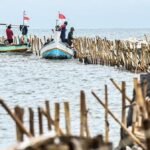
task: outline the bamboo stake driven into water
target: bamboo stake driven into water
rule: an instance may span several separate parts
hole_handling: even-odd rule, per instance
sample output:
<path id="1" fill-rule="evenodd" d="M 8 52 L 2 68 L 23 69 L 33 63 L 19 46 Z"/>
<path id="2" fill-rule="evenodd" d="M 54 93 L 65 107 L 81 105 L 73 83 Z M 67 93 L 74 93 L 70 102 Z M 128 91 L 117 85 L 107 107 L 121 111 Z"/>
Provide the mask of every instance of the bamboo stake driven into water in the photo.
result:
<path id="1" fill-rule="evenodd" d="M 111 78 L 110 80 L 117 89 L 122 93 L 123 91 L 122 90 L 116 82 Z M 126 95 L 125 94 L 126 99 L 131 103 L 132 102 L 130 98 Z"/>
<path id="2" fill-rule="evenodd" d="M 81 91 L 80 94 L 80 136 L 82 137 L 86 137 L 84 136 L 89 137 L 90 135 L 88 125 L 87 113 L 86 102 L 85 95 L 84 91 Z"/>
<path id="3" fill-rule="evenodd" d="M 51 130 L 52 129 L 51 125 L 52 125 L 51 115 L 50 112 L 50 108 L 49 101 L 46 101 L 45 103 L 46 107 L 46 111 L 48 124 L 48 129 Z"/>
<path id="4" fill-rule="evenodd" d="M 0 103 L 2 106 L 8 113 L 16 123 L 21 130 L 29 137 L 32 137 L 32 134 L 29 132 L 27 130 L 24 126 L 20 120 L 17 116 L 13 114 L 9 107 L 4 103 L 4 100 L 0 99 Z"/>
<path id="5" fill-rule="evenodd" d="M 127 134 L 128 132 L 128 136 L 129 134 L 131 138 L 141 147 L 145 150 L 146 150 L 146 149 L 145 145 L 141 143 L 139 139 L 134 136 L 136 135 L 134 135 L 129 131 L 128 130 L 125 125 L 120 122 L 117 118 L 109 109 L 108 107 L 108 112 L 117 123 L 126 131 Z M 106 109 L 106 106 L 95 93 L 93 90 L 92 93 L 93 95 L 99 103 Z"/>
<path id="6" fill-rule="evenodd" d="M 126 123 L 126 101 L 125 97 L 126 93 L 126 83 L 124 82 L 122 82 L 122 114 L 121 121 L 123 125 L 127 128 Z M 126 145 L 128 144 L 126 143 L 122 143 L 122 141 L 123 141 L 125 137 L 124 136 L 126 132 L 125 131 L 122 127 L 121 129 L 121 139 L 120 137 L 121 141 L 121 144 L 123 144 L 121 150 L 126 150 L 125 144 Z"/>
<path id="7" fill-rule="evenodd" d="M 60 129 L 59 125 L 60 121 L 60 104 L 59 103 L 55 103 L 55 119 L 54 123 L 55 127 L 55 131 L 58 136 L 61 134 L 59 129 Z"/>
<path id="8" fill-rule="evenodd" d="M 15 115 L 19 118 L 23 125 L 23 121 L 24 109 L 23 109 L 18 106 L 17 105 L 14 109 L 15 111 Z M 23 133 L 19 126 L 16 124 L 16 129 L 17 141 L 19 142 L 23 141 Z"/>
<path id="9" fill-rule="evenodd" d="M 43 119 L 42 110 L 39 106 L 38 108 L 38 112 L 39 126 L 39 133 L 40 135 L 44 133 L 43 130 Z"/>
<path id="10" fill-rule="evenodd" d="M 69 103 L 68 102 L 64 102 L 65 118 L 66 130 L 66 135 L 69 136 L 71 135 L 71 128 L 70 115 L 70 110 Z"/>
<path id="11" fill-rule="evenodd" d="M 109 127 L 108 114 L 108 89 L 106 84 L 105 87 L 105 103 L 106 107 L 105 112 L 105 142 L 108 143 L 109 141 Z"/>
<path id="12" fill-rule="evenodd" d="M 29 125 L 30 133 L 34 136 L 35 136 L 34 125 L 34 113 L 32 109 L 33 108 L 29 108 Z"/>
<path id="13" fill-rule="evenodd" d="M 122 122 L 126 127 L 126 101 L 125 97 L 126 95 L 126 83 L 124 82 L 122 82 Z"/>

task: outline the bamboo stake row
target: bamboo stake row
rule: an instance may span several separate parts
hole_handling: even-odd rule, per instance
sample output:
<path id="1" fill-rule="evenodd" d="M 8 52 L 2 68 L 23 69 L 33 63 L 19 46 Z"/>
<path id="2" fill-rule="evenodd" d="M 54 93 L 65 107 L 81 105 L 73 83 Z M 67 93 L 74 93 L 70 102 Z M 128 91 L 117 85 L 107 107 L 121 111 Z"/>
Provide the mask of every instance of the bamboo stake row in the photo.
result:
<path id="1" fill-rule="evenodd" d="M 119 40 L 111 41 L 106 39 L 102 39 L 99 37 L 92 38 L 82 37 L 83 38 L 79 38 L 75 39 L 74 44 L 75 47 L 77 51 L 77 57 L 78 57 L 80 61 L 84 62 L 86 64 L 98 64 L 112 66 L 118 66 L 116 67 L 121 68 L 134 72 L 146 72 L 149 70 L 150 58 L 150 50 L 148 41 L 147 40 L 147 44 L 139 43 L 135 43 L 128 41 L 123 41 Z"/>
<path id="2" fill-rule="evenodd" d="M 55 102 L 54 119 L 52 118 L 50 108 L 49 101 L 45 101 L 45 108 L 40 107 L 39 106 L 37 110 L 38 114 L 38 121 L 39 135 L 35 135 L 35 126 L 34 119 L 35 113 L 32 108 L 29 108 L 29 128 L 27 129 L 24 125 L 23 119 L 25 114 L 25 113 L 24 109 L 18 106 L 15 107 L 15 113 L 12 112 L 9 107 L 5 104 L 4 100 L 1 99 L 0 103 L 4 108 L 6 107 L 9 114 L 14 120 L 16 123 L 16 137 L 18 142 L 20 142 L 24 140 L 25 133 L 28 133 L 27 136 L 33 137 L 28 139 L 31 141 L 26 145 L 26 144 L 21 144 L 24 145 L 22 146 L 27 145 L 23 148 L 20 148 L 20 144 L 11 149 L 14 150 L 21 149 L 23 150 L 32 149 L 52 150 L 61 149 L 61 150 L 70 149 L 69 143 L 72 143 L 72 146 L 77 148 L 75 149 L 80 150 L 87 150 L 96 149 L 101 147 L 101 149 L 105 148 L 107 150 L 112 150 L 112 143 L 109 142 L 109 134 L 107 130 L 107 141 L 103 139 L 103 136 L 101 135 L 91 138 L 88 123 L 88 110 L 86 104 L 86 99 L 84 91 L 81 91 L 80 102 L 80 136 L 72 136 L 71 129 L 70 108 L 69 104 L 68 102 L 64 102 L 64 106 L 65 124 L 66 131 L 65 132 L 61 130 L 60 123 L 60 104 Z M 43 139 L 44 133 L 46 133 L 43 125 L 43 121 L 44 117 L 46 117 L 49 131 L 51 131 L 54 129 L 56 136 L 61 142 L 56 144 L 54 139 L 56 139 L 53 137 L 49 138 L 49 137 L 44 138 L 44 141 Z M 108 118 L 106 121 L 108 122 Z M 65 144 L 65 148 L 63 148 L 64 146 Z"/>
<path id="3" fill-rule="evenodd" d="M 35 126 L 34 119 L 34 112 L 32 108 L 29 108 L 29 128 L 30 132 L 29 133 L 25 127 L 24 127 L 23 123 L 24 109 L 17 106 L 15 108 L 15 113 L 13 113 L 9 107 L 5 104 L 4 99 L 3 101 L 1 98 L 0 103 L 12 118 L 16 123 L 17 136 L 17 140 L 20 141 L 24 140 L 23 139 L 22 137 L 24 133 L 28 135 L 26 136 L 35 136 L 35 130 L 34 124 Z M 61 128 L 60 130 L 60 105 L 59 103 L 55 103 L 55 116 L 53 121 L 50 111 L 50 108 L 49 101 L 45 101 L 46 109 L 42 109 L 41 107 L 38 107 L 38 113 L 39 123 L 38 121 L 39 127 L 39 135 L 44 133 L 43 122 L 43 117 L 47 117 L 48 129 L 51 130 L 52 130 L 52 126 L 54 126 L 56 133 L 56 135 L 62 135 L 64 134 L 62 130 Z M 70 114 L 70 107 L 68 102 L 64 102 L 65 117 L 66 127 L 66 133 L 67 135 L 71 135 L 71 131 Z M 87 117 L 87 114 L 85 114 L 86 110 L 87 112 L 85 105 L 86 105 L 85 98 L 84 101 L 83 105 L 84 111 L 81 107 L 81 112 L 84 112 L 84 114 L 83 114 L 85 118 Z M 88 127 L 86 121 L 86 124 L 83 124 L 83 127 L 86 128 Z M 87 134 L 82 137 L 84 137 L 90 133 L 85 133 Z M 84 95 L 84 92 L 80 92 L 83 93 L 80 95 Z M 88 130 L 88 129 L 86 131 L 90 132 Z M 85 120 L 87 121 L 87 119 L 84 119 Z"/>
<path id="4" fill-rule="evenodd" d="M 135 105 L 130 104 L 137 109 L 133 109 L 133 119 L 132 130 L 129 130 L 127 126 L 126 108 L 127 108 L 126 102 L 127 98 L 126 89 L 126 84 L 123 80 L 121 88 L 112 78 L 113 83 L 117 84 L 116 88 L 120 90 L 122 96 L 121 98 L 122 102 L 122 106 L 121 119 L 117 118 L 117 116 L 112 112 L 108 106 L 108 88 L 105 84 L 105 103 L 98 97 L 96 93 L 92 91 L 92 94 L 96 99 L 103 107 L 105 110 L 104 119 L 105 117 L 105 139 L 101 135 L 97 137 L 91 137 L 91 134 L 89 130 L 88 121 L 88 111 L 86 103 L 86 97 L 84 91 L 81 91 L 80 96 L 80 135 L 75 137 L 71 131 L 71 118 L 70 107 L 68 102 L 64 102 L 65 127 L 65 131 L 62 130 L 60 122 L 60 104 L 55 102 L 54 119 L 51 115 L 51 110 L 50 106 L 49 101 L 45 101 L 45 108 L 40 107 L 39 106 L 37 110 L 38 114 L 38 123 L 39 135 L 35 135 L 35 125 L 34 120 L 35 112 L 29 107 L 29 129 L 25 127 L 23 121 L 23 117 L 25 113 L 23 108 L 19 107 L 15 107 L 15 112 L 12 112 L 8 106 L 4 102 L 4 100 L 0 99 L 0 103 L 16 123 L 16 135 L 17 141 L 23 141 L 25 135 L 29 137 L 30 143 L 22 143 L 26 146 L 22 150 L 32 149 L 36 149 L 41 150 L 42 148 L 46 150 L 52 150 L 59 149 L 66 150 L 64 149 L 70 150 L 70 144 L 77 148 L 75 150 L 95 149 L 99 148 L 103 150 L 104 147 L 109 150 L 112 150 L 112 143 L 110 143 L 109 132 L 109 121 L 108 114 L 119 124 L 121 129 L 121 133 L 120 144 L 119 143 L 120 150 L 126 149 L 126 146 L 132 144 L 136 144 L 145 150 L 150 150 L 150 133 L 149 135 L 150 127 L 150 106 L 150 101 L 145 101 L 146 93 L 144 95 L 142 92 L 142 85 L 147 92 L 147 84 L 141 85 L 135 77 L 134 81 L 134 86 L 136 94 Z M 44 128 L 43 121 L 45 117 L 47 121 L 47 127 L 50 132 L 55 131 L 55 136 L 48 137 L 44 136 L 46 132 L 46 128 Z M 140 127 L 143 131 L 144 135 L 144 143 L 141 139 L 141 135 L 139 138 L 137 135 L 137 131 Z M 20 148 L 20 145 L 16 145 L 16 148 L 11 150 L 16 150 Z"/>
<path id="5" fill-rule="evenodd" d="M 148 44 L 132 42 L 125 40 L 127 41 L 116 40 L 114 41 L 108 40 L 105 38 L 103 39 L 97 36 L 97 37 L 92 38 L 82 37 L 76 38 L 73 43 L 77 53 L 77 57 L 78 59 L 86 64 L 98 64 L 110 66 L 115 66 L 119 68 L 122 68 L 129 71 L 134 72 L 148 72 L 150 68 L 150 46 L 149 41 L 146 40 Z M 47 42 L 52 40 L 52 37 L 45 37 L 45 36 L 42 38 L 35 35 L 33 36 L 30 35 L 29 39 L 28 39 L 31 46 L 31 50 L 35 55 L 40 56 L 41 56 L 41 54 L 40 50 Z M 18 36 L 19 37 L 14 37 L 14 44 L 19 44 L 20 42 L 20 37 Z M 0 43 L 4 43 L 5 38 L 4 37 L 0 37 Z"/>

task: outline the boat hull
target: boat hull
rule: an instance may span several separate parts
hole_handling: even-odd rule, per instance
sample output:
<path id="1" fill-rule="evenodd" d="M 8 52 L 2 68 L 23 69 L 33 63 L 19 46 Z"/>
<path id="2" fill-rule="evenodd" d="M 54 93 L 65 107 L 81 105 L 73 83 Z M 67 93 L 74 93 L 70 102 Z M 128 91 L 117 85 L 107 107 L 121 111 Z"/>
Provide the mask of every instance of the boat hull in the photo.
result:
<path id="1" fill-rule="evenodd" d="M 44 52 L 42 55 L 43 58 L 50 59 L 71 59 L 72 57 L 72 55 L 68 54 L 63 51 L 56 48 L 56 49 L 49 50 Z"/>
<path id="2" fill-rule="evenodd" d="M 60 37 L 60 31 L 55 31 L 54 35 L 54 39 L 48 43 L 44 43 L 46 44 L 40 49 L 41 56 L 44 58 L 49 59 L 71 59 L 74 55 L 74 50 L 70 48 L 68 44 L 66 43 L 61 42 Z"/>
<path id="3" fill-rule="evenodd" d="M 63 43 L 62 42 L 58 42 L 52 41 L 54 42 L 51 42 L 43 47 L 40 51 L 42 55 L 40 55 L 44 58 L 49 59 L 70 59 L 74 56 L 74 52 L 73 49 L 72 49 L 68 47 Z"/>
<path id="4" fill-rule="evenodd" d="M 0 52 L 24 52 L 28 50 L 28 47 L 25 45 L 6 45 L 8 46 L 4 45 L 0 45 Z"/>

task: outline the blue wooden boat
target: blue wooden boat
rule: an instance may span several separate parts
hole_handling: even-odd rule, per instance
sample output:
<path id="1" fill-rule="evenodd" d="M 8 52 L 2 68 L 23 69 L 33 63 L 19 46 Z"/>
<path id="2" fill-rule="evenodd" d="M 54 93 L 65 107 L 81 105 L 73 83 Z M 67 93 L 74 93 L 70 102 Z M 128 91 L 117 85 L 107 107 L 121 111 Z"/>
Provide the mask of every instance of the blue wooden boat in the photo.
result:
<path id="1" fill-rule="evenodd" d="M 61 42 L 60 39 L 60 32 L 58 31 L 56 31 L 55 35 L 54 40 L 47 44 L 40 50 L 41 52 L 42 57 L 48 59 L 70 59 L 74 56 L 74 52 L 73 49 L 69 48 L 69 45 L 68 48 L 66 44 Z"/>

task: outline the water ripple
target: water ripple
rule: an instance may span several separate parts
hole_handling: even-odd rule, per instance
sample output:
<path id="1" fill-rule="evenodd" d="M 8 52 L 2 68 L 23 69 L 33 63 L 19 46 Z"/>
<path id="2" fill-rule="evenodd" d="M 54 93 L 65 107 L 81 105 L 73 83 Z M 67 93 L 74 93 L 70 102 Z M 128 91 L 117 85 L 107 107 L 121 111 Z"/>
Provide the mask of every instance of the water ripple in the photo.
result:
<path id="1" fill-rule="evenodd" d="M 118 70 L 111 67 L 107 67 L 98 65 L 84 65 L 80 64 L 77 60 L 47 60 L 38 58 L 32 55 L 18 55 L 2 54 L 0 57 L 0 96 L 5 99 L 8 105 L 12 107 L 16 105 L 19 105 L 26 108 L 33 107 L 36 111 L 38 106 L 44 106 L 44 102 L 46 99 L 50 100 L 51 105 L 53 114 L 54 110 L 54 102 L 61 102 L 61 108 L 63 108 L 63 101 L 69 101 L 71 109 L 72 132 L 78 135 L 80 122 L 79 117 L 79 108 L 80 90 L 85 90 L 88 108 L 90 109 L 89 117 L 89 121 L 92 134 L 93 135 L 104 132 L 104 110 L 97 102 L 91 94 L 91 90 L 94 89 L 101 98 L 104 99 L 104 85 L 107 84 L 108 88 L 109 105 L 112 111 L 120 118 L 121 112 L 121 96 L 119 92 L 115 89 L 109 79 L 110 78 L 114 78 L 120 85 L 122 80 L 125 80 L 127 85 L 127 92 L 130 97 L 132 96 L 132 80 L 135 75 L 128 72 L 122 72 Z M 4 111 L 1 107 L 0 110 L 0 123 L 1 121 L 0 128 L 1 133 L 0 140 L 0 146 L 5 147 L 9 144 L 9 145 L 15 142 L 15 125 L 11 119 Z M 111 128 L 110 132 L 111 140 L 117 142 L 119 138 L 119 128 L 117 124 L 110 118 L 110 124 Z M 28 124 L 28 115 L 25 118 L 25 123 Z M 37 116 L 36 117 L 35 122 L 38 123 Z M 61 119 L 63 125 L 64 123 L 63 119 Z M 63 110 L 62 110 L 62 116 L 64 115 Z M 25 114 L 28 114 L 27 109 Z"/>

